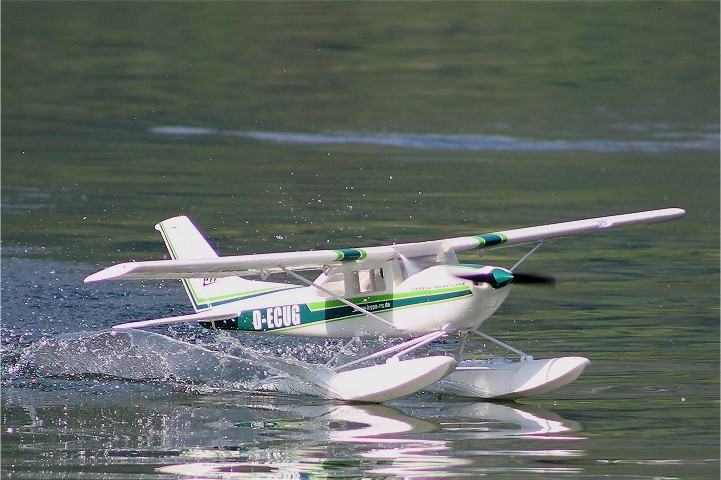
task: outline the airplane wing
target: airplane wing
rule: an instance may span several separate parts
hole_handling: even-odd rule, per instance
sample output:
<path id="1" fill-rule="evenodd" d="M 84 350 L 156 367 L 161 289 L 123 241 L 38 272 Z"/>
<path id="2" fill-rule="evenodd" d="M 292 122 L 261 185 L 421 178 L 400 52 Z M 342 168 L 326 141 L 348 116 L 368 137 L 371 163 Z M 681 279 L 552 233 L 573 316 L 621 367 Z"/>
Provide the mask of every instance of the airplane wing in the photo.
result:
<path id="1" fill-rule="evenodd" d="M 538 242 L 544 240 L 599 230 L 605 230 L 629 225 L 661 222 L 679 218 L 685 215 L 685 210 L 678 208 L 663 209 L 600 217 L 499 231 L 463 237 L 458 237 L 434 241 L 444 243 L 446 247 L 458 253 L 470 250 L 496 248 Z M 395 250 L 409 257 L 423 254 L 424 246 L 434 242 L 419 242 L 415 243 L 394 245 Z"/>
<path id="2" fill-rule="evenodd" d="M 119 279 L 159 279 L 214 278 L 239 275 L 244 276 L 280 272 L 287 270 L 317 269 L 349 262 L 380 262 L 403 256 L 407 258 L 429 257 L 445 250 L 457 253 L 472 250 L 493 248 L 538 242 L 543 240 L 599 230 L 604 230 L 628 225 L 661 222 L 685 216 L 685 210 L 678 208 L 663 209 L 615 215 L 499 231 L 468 236 L 401 244 L 336 250 L 325 250 L 230 256 L 200 259 L 147 261 L 121 263 L 92 274 L 85 279 L 85 283 Z"/>
<path id="3" fill-rule="evenodd" d="M 282 272 L 286 269 L 291 270 L 317 269 L 327 266 L 353 261 L 384 261 L 394 258 L 396 254 L 392 247 L 371 247 L 367 249 L 326 250 L 240 255 L 198 259 L 127 262 L 111 266 L 87 277 L 85 283 L 119 279 L 172 279 L 195 278 L 216 278 L 239 275 L 243 276 Z"/>

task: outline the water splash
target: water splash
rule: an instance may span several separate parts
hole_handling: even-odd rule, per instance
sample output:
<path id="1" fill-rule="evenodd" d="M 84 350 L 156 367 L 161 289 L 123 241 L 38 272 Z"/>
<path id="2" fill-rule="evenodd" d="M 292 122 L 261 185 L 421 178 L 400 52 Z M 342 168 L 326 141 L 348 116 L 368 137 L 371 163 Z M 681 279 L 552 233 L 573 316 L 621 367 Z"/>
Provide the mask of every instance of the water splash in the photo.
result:
<path id="1" fill-rule="evenodd" d="M 331 132 L 320 134 L 312 134 L 285 132 L 232 131 L 184 126 L 161 126 L 150 128 L 151 133 L 176 136 L 217 136 L 243 138 L 279 143 L 314 144 L 362 144 L 421 150 L 492 151 L 533 151 L 544 152 L 567 151 L 612 152 L 639 152 L 656 153 L 677 150 L 719 150 L 719 135 L 715 133 L 678 133 L 653 136 L 651 140 L 621 140 L 605 139 L 583 140 L 553 139 L 537 139 L 497 135 L 460 135 L 384 133 L 370 134 L 351 132 Z"/>
<path id="2" fill-rule="evenodd" d="M 268 349 L 257 349 L 226 339 L 212 345 L 194 344 L 146 331 L 136 330 L 118 332 L 112 331 L 78 332 L 40 340 L 34 343 L 23 352 L 16 364 L 9 369 L 10 376 L 25 375 L 60 378 L 111 378 L 136 381 L 166 381 L 186 390 L 201 393 L 223 391 L 271 391 L 283 393 L 321 396 L 333 372 L 322 365 L 309 363 L 301 359 L 268 355 Z"/>

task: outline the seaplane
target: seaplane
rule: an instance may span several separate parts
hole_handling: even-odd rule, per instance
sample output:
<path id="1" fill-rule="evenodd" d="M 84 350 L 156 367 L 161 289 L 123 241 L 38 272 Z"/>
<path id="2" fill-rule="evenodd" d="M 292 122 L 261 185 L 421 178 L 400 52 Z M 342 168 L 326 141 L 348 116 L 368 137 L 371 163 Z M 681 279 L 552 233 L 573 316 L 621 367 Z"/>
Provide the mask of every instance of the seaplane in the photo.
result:
<path id="1" fill-rule="evenodd" d="M 580 356 L 537 359 L 481 331 L 482 324 L 502 306 L 514 284 L 552 282 L 552 278 L 519 272 L 519 267 L 549 239 L 631 225 L 667 221 L 685 216 L 683 208 L 666 208 L 417 242 L 364 247 L 224 256 L 219 256 L 195 224 L 184 214 L 167 219 L 155 225 L 167 248 L 170 259 L 126 262 L 111 266 L 85 277 L 86 283 L 114 280 L 181 280 L 195 313 L 114 325 L 114 331 L 193 322 L 213 330 L 287 336 L 341 339 L 341 349 L 320 366 L 326 374 L 318 375 L 308 370 L 308 380 L 327 398 L 344 401 L 380 403 L 421 391 L 435 392 L 482 399 L 513 399 L 544 394 L 578 379 L 590 361 Z M 458 254 L 474 251 L 482 255 L 488 250 L 526 244 L 519 260 L 511 267 L 459 262 Z M 472 337 L 479 337 L 518 355 L 518 359 L 482 359 L 468 348 Z M 382 338 L 381 346 L 370 352 L 352 346 Z M 278 273 L 285 281 L 271 281 Z"/>

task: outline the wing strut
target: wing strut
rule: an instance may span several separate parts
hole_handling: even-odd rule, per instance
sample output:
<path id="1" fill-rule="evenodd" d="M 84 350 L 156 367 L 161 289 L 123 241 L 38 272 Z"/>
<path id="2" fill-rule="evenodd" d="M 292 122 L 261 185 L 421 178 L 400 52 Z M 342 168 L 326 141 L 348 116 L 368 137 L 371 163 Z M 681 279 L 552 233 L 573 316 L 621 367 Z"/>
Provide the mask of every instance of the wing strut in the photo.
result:
<path id="1" fill-rule="evenodd" d="M 343 297 L 340 296 L 321 286 L 282 266 L 279 266 L 280 269 L 289 275 L 314 288 L 324 293 L 349 306 L 355 310 L 389 326 L 400 333 L 404 333 L 404 330 L 399 328 L 395 325 L 387 321 L 375 314 Z"/>
<path id="2" fill-rule="evenodd" d="M 513 272 L 534 253 L 542 246 L 544 242 L 540 241 L 537 245 L 533 247 L 530 251 L 514 264 L 509 270 Z"/>

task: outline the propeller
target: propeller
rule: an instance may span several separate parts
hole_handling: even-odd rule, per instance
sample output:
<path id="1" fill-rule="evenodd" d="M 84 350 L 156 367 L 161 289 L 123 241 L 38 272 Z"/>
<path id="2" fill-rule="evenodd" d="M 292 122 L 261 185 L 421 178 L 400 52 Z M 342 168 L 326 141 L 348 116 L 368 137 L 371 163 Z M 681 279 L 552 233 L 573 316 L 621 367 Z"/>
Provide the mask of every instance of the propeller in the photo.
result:
<path id="1" fill-rule="evenodd" d="M 453 275 L 459 278 L 472 281 L 478 283 L 488 283 L 491 287 L 495 289 L 503 287 L 511 283 L 522 284 L 546 284 L 555 285 L 555 278 L 549 276 L 526 273 L 515 273 L 508 269 L 501 267 L 485 266 L 480 268 L 470 269 L 465 268 L 454 271 Z"/>
<path id="2" fill-rule="evenodd" d="M 514 277 L 513 282 L 519 284 L 546 284 L 550 285 L 555 286 L 556 282 L 555 277 L 551 276 L 537 274 L 525 273 L 515 273 L 514 271 L 513 275 Z"/>

